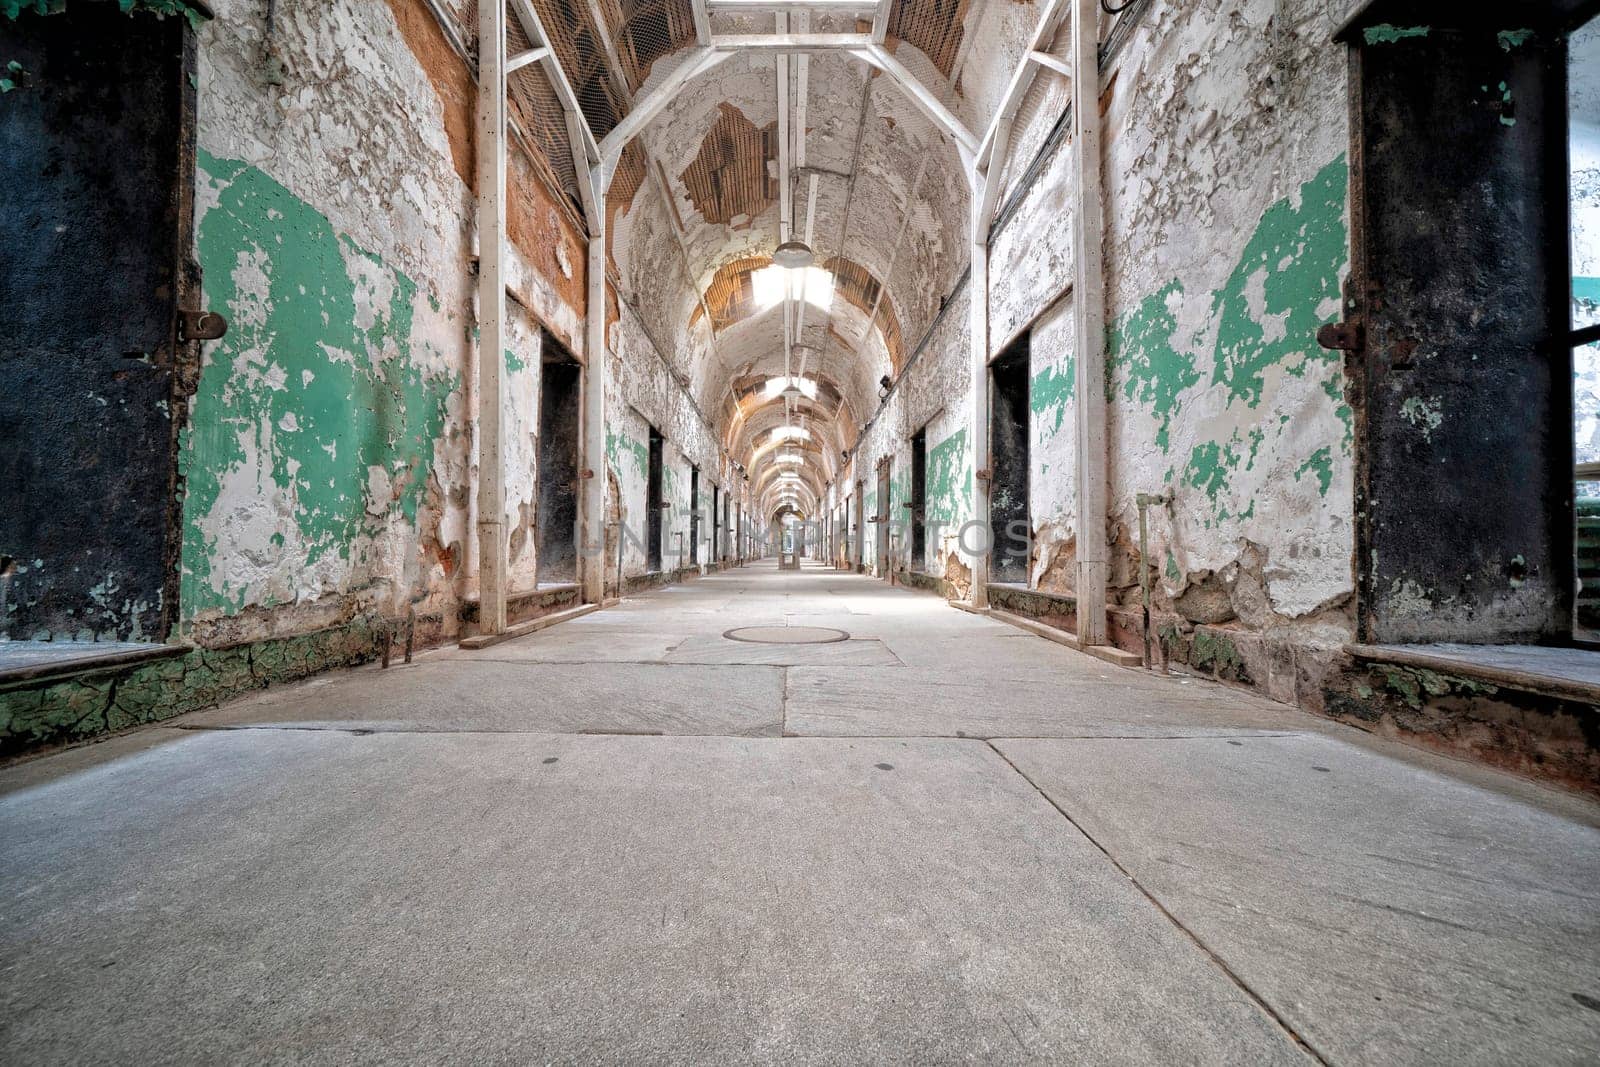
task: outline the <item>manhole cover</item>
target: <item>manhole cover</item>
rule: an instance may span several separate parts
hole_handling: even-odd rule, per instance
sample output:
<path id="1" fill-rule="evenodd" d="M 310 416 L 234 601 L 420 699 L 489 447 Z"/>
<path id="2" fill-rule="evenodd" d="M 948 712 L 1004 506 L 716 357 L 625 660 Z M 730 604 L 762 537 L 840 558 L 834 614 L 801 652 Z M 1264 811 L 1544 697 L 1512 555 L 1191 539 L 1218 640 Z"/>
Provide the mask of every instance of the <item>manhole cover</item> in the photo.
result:
<path id="1" fill-rule="evenodd" d="M 815 627 L 756 626 L 731 629 L 722 635 L 731 640 L 756 643 L 789 644 L 815 644 L 845 641 L 851 637 L 847 632 L 831 628 Z"/>

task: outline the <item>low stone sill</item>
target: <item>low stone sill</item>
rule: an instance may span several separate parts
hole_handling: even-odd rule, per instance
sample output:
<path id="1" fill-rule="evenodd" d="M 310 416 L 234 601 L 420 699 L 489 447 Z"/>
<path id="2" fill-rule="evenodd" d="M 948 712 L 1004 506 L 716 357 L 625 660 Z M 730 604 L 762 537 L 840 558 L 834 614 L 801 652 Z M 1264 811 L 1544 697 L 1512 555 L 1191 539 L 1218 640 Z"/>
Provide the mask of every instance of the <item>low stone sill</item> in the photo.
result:
<path id="1" fill-rule="evenodd" d="M 516 619 L 525 611 L 548 608 L 577 598 L 580 588 L 577 583 L 552 583 L 540 585 L 533 589 L 511 593 L 507 598 L 507 618 Z M 479 617 L 480 600 L 475 596 L 469 596 L 460 601 L 459 618 L 463 624 L 477 624 Z"/>
<path id="2" fill-rule="evenodd" d="M 8 654 L 0 658 L 0 685 L 82 675 L 101 670 L 126 667 L 152 661 L 185 655 L 193 650 L 193 646 L 185 644 L 165 645 L 135 645 L 124 643 L 110 643 L 102 650 L 96 650 L 93 643 L 82 642 L 82 655 L 60 655 L 60 648 L 50 649 L 51 656 L 34 658 L 27 655 L 26 645 L 51 646 L 57 642 L 8 642 L 1 646 Z"/>
<path id="3" fill-rule="evenodd" d="M 1003 597 L 1022 596 L 1037 598 L 1060 606 L 1070 611 L 1076 611 L 1076 598 L 1072 595 L 1030 588 L 1025 583 L 1011 583 L 991 582 L 986 585 L 992 600 L 997 593 Z"/>
<path id="4" fill-rule="evenodd" d="M 1578 648 L 1524 645 L 1469 645 L 1461 644 L 1375 645 L 1354 643 L 1344 646 L 1344 651 L 1357 660 L 1423 670 L 1493 686 L 1565 700 L 1600 705 L 1600 653 Z"/>

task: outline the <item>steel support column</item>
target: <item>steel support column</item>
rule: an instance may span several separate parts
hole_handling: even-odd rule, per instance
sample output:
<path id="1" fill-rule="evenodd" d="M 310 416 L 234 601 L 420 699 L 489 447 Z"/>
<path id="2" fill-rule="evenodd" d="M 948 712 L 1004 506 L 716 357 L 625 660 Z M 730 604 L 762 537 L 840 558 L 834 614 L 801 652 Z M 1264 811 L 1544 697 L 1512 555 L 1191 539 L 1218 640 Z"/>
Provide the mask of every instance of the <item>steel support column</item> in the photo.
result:
<path id="1" fill-rule="evenodd" d="M 506 61 L 505 0 L 479 0 L 479 53 L 477 159 L 478 295 L 478 485 L 477 504 L 479 627 L 481 634 L 502 634 L 506 626 L 507 545 L 504 518 L 504 488 L 501 431 L 505 339 L 506 127 Z"/>

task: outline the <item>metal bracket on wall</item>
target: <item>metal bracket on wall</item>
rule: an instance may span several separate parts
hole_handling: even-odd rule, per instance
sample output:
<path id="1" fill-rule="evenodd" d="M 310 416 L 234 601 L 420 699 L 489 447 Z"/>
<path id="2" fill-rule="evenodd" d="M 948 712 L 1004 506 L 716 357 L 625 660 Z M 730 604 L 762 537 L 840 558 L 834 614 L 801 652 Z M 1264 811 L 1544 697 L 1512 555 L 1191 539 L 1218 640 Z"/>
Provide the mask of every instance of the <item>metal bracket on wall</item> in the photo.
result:
<path id="1" fill-rule="evenodd" d="M 1349 322 L 1327 323 L 1318 330 L 1316 338 L 1319 345 L 1326 349 L 1350 352 L 1361 350 L 1363 344 L 1363 330 L 1359 323 Z"/>
<path id="2" fill-rule="evenodd" d="M 183 341 L 202 341 L 219 339 L 225 335 L 229 325 L 225 317 L 219 313 L 211 311 L 190 311 L 186 310 L 179 313 L 179 338 Z"/>

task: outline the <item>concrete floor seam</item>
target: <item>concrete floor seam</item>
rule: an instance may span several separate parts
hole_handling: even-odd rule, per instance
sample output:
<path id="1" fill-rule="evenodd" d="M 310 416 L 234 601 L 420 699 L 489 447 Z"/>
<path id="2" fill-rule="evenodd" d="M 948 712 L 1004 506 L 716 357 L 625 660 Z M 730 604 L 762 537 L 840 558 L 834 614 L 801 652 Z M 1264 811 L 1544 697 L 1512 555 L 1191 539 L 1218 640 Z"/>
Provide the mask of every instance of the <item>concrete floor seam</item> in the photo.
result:
<path id="1" fill-rule="evenodd" d="M 1127 868 L 1097 839 L 1090 833 L 990 740 L 986 746 L 1027 784 L 1086 840 L 1102 853 L 1121 875 L 1173 926 L 1210 959 L 1243 994 L 1284 1032 L 1306 1056 L 1324 1067 L 1330 1067 L 1330 1061 L 1321 1053 L 1282 1015 L 1214 950 L 1172 912 Z"/>

